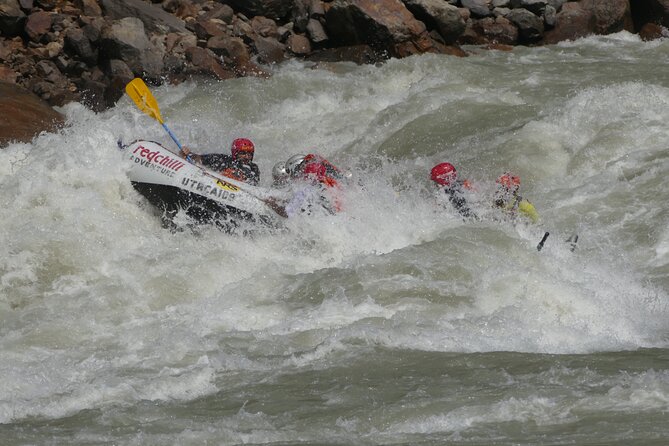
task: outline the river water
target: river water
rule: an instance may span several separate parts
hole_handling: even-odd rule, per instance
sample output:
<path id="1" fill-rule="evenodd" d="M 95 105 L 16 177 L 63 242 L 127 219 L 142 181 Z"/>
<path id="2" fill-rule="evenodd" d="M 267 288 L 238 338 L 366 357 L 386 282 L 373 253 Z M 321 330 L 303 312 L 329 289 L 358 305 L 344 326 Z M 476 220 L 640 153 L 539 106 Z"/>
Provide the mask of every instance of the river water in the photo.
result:
<path id="1" fill-rule="evenodd" d="M 344 210 L 336 216 L 299 216 L 285 222 L 285 230 L 246 237 L 229 235 L 210 227 L 173 233 L 162 228 L 159 215 L 131 186 L 117 140 L 152 139 L 174 147 L 163 129 L 125 97 L 114 109 L 97 115 L 75 104 L 64 107 L 70 126 L 58 134 L 43 134 L 31 144 L 14 144 L 0 151 L 0 432 L 1 444 L 138 445 L 328 444 L 332 445 L 551 444 L 663 445 L 669 437 L 669 75 L 669 41 L 642 42 L 634 35 L 625 33 L 540 48 L 517 48 L 510 52 L 476 50 L 467 59 L 432 55 L 390 61 L 381 66 L 285 64 L 269 80 L 249 79 L 152 88 L 166 122 L 182 142 L 200 151 L 226 152 L 233 137 L 252 137 L 264 187 L 269 186 L 271 165 L 297 152 L 319 152 L 354 176 L 343 193 Z M 470 202 L 482 219 L 466 223 L 436 197 L 428 176 L 431 166 L 449 160 L 476 186 Z M 533 226 L 499 219 L 489 205 L 495 178 L 507 169 L 522 176 L 522 192 L 538 209 L 542 223 Z M 575 252 L 563 241 L 574 233 L 580 236 Z M 535 249 L 545 230 L 551 233 L 541 253 Z"/>

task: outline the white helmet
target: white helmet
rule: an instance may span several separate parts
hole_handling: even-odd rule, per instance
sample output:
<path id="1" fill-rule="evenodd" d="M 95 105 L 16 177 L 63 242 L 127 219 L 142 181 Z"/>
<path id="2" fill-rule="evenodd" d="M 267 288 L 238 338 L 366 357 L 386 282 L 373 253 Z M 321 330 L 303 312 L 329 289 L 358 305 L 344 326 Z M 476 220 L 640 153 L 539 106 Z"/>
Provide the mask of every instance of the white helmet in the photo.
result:
<path id="1" fill-rule="evenodd" d="M 299 174 L 300 168 L 303 163 L 305 159 L 306 155 L 302 154 L 297 154 L 292 156 L 286 161 L 285 166 L 286 171 L 291 177 L 295 177 Z"/>
<path id="2" fill-rule="evenodd" d="M 276 186 L 285 185 L 289 178 L 289 175 L 286 169 L 286 164 L 283 162 L 278 162 L 273 166 L 272 170 L 273 184 Z"/>

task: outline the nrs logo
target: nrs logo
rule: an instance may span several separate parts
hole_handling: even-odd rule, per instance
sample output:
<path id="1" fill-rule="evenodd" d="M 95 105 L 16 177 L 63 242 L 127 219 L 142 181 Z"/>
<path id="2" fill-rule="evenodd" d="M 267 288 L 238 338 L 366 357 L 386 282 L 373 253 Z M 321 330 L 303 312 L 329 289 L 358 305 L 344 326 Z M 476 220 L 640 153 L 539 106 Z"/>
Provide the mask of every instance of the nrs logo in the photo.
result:
<path id="1" fill-rule="evenodd" d="M 217 180 L 216 183 L 220 188 L 234 192 L 240 191 L 239 190 L 239 188 L 229 183 L 219 180 Z"/>

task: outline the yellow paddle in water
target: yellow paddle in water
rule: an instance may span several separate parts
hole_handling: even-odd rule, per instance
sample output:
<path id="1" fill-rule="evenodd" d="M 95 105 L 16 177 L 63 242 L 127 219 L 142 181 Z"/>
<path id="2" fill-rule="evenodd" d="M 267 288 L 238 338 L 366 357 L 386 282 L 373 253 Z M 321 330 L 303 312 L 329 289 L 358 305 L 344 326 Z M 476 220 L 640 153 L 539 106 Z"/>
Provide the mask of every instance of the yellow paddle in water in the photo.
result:
<path id="1" fill-rule="evenodd" d="M 160 114 L 160 111 L 156 100 L 151 92 L 141 78 L 136 78 L 127 84 L 125 88 L 128 95 L 135 103 L 139 109 L 159 122 L 181 150 L 182 146 L 178 140 L 164 122 Z M 191 161 L 189 155 L 187 160 Z"/>

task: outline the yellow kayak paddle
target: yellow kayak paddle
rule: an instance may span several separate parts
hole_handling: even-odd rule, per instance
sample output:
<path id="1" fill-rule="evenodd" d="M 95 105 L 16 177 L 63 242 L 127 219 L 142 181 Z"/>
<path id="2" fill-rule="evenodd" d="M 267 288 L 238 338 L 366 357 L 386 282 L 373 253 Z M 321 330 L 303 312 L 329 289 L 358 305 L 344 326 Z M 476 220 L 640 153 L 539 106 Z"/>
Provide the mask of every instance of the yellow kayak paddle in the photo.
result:
<path id="1" fill-rule="evenodd" d="M 157 120 L 163 127 L 181 150 L 182 146 L 176 137 L 164 122 L 160 114 L 160 111 L 156 100 L 151 92 L 141 78 L 135 78 L 125 86 L 125 90 L 129 97 L 134 101 L 138 108 L 146 114 Z"/>

